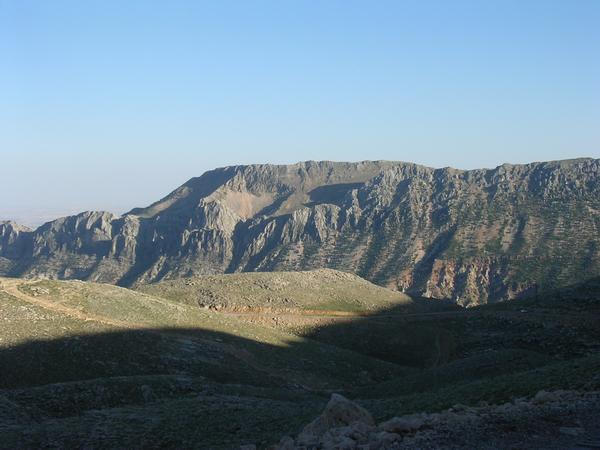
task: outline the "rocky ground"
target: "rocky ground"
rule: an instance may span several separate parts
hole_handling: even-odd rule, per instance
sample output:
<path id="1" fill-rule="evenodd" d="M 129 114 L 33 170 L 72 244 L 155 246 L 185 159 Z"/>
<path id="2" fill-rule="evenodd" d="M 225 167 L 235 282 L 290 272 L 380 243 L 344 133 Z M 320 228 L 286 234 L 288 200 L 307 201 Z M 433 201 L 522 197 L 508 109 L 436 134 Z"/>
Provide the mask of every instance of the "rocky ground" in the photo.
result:
<path id="1" fill-rule="evenodd" d="M 367 410 L 338 394 L 334 394 L 321 415 L 304 427 L 301 433 L 294 438 L 287 435 L 269 449 L 273 450 L 328 449 L 498 449 L 585 449 L 600 448 L 600 392 L 564 391 L 540 391 L 532 399 L 521 398 L 499 405 L 488 405 L 484 403 L 476 407 L 457 405 L 443 412 L 431 414 L 416 414 L 393 418 L 377 425 Z"/>
<path id="2" fill-rule="evenodd" d="M 283 313 L 292 311 L 299 312 L 333 310 L 339 312 L 360 313 L 377 311 L 388 308 L 406 306 L 407 308 L 416 306 L 414 300 L 408 295 L 373 284 L 355 275 L 330 269 L 319 269 L 310 271 L 290 272 L 261 272 L 203 276 L 163 281 L 158 283 L 138 285 L 135 289 L 139 291 L 212 310 L 248 312 L 259 310 Z"/>

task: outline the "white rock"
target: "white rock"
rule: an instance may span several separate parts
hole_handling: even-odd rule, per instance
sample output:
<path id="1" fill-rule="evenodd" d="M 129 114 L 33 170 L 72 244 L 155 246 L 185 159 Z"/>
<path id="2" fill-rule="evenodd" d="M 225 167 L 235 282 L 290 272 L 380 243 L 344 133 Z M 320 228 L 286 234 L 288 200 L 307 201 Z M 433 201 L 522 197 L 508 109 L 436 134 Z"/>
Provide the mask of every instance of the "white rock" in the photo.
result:
<path id="1" fill-rule="evenodd" d="M 369 412 L 357 404 L 338 394 L 333 394 L 330 400 L 326 406 L 322 414 L 306 426 L 304 428 L 301 435 L 310 435 L 319 437 L 332 428 L 337 428 L 349 425 L 355 422 L 361 422 L 373 427 L 374 423 L 373 418 Z"/>

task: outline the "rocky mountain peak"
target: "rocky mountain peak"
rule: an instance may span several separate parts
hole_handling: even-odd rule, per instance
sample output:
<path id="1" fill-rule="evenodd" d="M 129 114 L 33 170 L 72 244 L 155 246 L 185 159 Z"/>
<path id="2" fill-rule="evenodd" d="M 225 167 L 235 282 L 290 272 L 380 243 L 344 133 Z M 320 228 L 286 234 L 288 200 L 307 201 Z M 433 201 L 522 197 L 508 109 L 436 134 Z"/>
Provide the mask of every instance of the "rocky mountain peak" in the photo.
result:
<path id="1" fill-rule="evenodd" d="M 33 231 L 6 224 L 0 225 L 2 273 L 20 275 L 40 274 L 56 278 L 74 277 L 126 284 L 201 274 L 247 271 L 298 270 L 329 268 L 355 273 L 384 286 L 436 298 L 451 298 L 461 304 L 468 305 L 513 298 L 600 274 L 600 160 L 583 159 L 500 166 L 493 169 L 461 170 L 450 168 L 436 169 L 405 162 L 377 161 L 354 162 L 310 161 L 287 165 L 264 164 L 223 167 L 193 178 L 162 199 L 145 208 L 136 208 L 121 218 L 107 212 L 87 212 L 53 221 Z"/>

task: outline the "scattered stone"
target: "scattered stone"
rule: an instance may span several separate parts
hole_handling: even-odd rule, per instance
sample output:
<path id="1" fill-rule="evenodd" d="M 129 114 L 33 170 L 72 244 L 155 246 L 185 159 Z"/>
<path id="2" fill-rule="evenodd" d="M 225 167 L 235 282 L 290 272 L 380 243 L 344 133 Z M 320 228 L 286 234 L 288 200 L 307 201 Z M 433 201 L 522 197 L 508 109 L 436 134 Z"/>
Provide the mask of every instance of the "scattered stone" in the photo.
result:
<path id="1" fill-rule="evenodd" d="M 280 440 L 278 448 L 281 450 L 294 450 L 294 439 L 289 436 L 285 436 Z"/>
<path id="2" fill-rule="evenodd" d="M 554 401 L 556 400 L 556 394 L 547 391 L 541 390 L 534 396 L 533 401 L 534 403 L 538 404 L 542 404 Z"/>
<path id="3" fill-rule="evenodd" d="M 319 442 L 319 438 L 316 436 L 312 434 L 304 432 L 303 432 L 298 435 L 298 436 L 296 440 L 296 444 L 300 446 L 311 447 L 312 447 L 316 446 Z M 276 450 L 280 450 L 279 446 Z"/>
<path id="4" fill-rule="evenodd" d="M 49 289 L 45 288 L 43 288 L 36 286 L 30 287 L 31 295 L 35 297 L 42 295 L 49 295 L 50 293 Z"/>
<path id="5" fill-rule="evenodd" d="M 373 418 L 369 412 L 357 404 L 338 394 L 333 394 L 325 409 L 322 414 L 304 428 L 301 435 L 310 435 L 319 437 L 332 428 L 336 428 L 341 426 L 348 425 L 354 422 L 361 422 L 367 425 L 373 426 L 374 422 Z"/>
<path id="6" fill-rule="evenodd" d="M 381 448 L 385 449 L 390 447 L 394 443 L 402 440 L 402 437 L 398 434 L 385 431 L 381 431 L 375 436 L 375 440 L 373 443 L 379 446 L 376 448 Z"/>
<path id="7" fill-rule="evenodd" d="M 585 436 L 586 431 L 585 424 L 573 417 L 570 422 L 572 426 L 548 430 L 548 417 L 564 417 L 571 414 L 566 406 L 580 404 L 598 408 L 600 404 L 600 392 L 589 392 L 584 395 L 577 391 L 540 391 L 531 399 L 519 398 L 501 405 L 455 406 L 446 411 L 430 414 L 422 413 L 393 418 L 376 425 L 368 411 L 340 395 L 334 394 L 322 414 L 305 427 L 296 439 L 286 436 L 269 450 L 305 450 L 309 449 L 332 450 L 373 450 L 431 448 L 483 448 L 487 449 L 506 448 L 506 443 L 519 443 L 520 448 L 563 448 L 576 443 L 572 438 Z M 454 443 L 449 446 L 450 439 Z"/>
<path id="8" fill-rule="evenodd" d="M 144 402 L 151 402 L 155 400 L 155 395 L 152 389 L 149 385 L 142 385 L 140 388 Z"/>
<path id="9" fill-rule="evenodd" d="M 387 432 L 394 433 L 403 433 L 412 432 L 419 429 L 424 426 L 424 421 L 417 417 L 395 417 L 379 425 L 379 429 Z"/>

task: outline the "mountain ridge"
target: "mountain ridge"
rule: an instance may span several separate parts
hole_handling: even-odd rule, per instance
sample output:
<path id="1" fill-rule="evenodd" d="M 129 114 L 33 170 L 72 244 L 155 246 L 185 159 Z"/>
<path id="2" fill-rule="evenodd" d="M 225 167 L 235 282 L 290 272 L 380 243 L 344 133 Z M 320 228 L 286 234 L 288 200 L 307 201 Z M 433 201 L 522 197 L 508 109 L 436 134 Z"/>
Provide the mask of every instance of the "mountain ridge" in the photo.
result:
<path id="1" fill-rule="evenodd" d="M 148 207 L 136 208 L 121 217 L 107 212 L 87 212 L 51 221 L 32 231 L 9 223 L 0 223 L 0 274 L 57 278 L 77 278 L 128 285 L 189 276 L 250 271 L 304 270 L 328 268 L 351 272 L 384 286 L 432 298 L 450 298 L 465 306 L 513 298 L 600 274 L 600 160 L 587 158 L 516 165 L 506 163 L 493 169 L 437 169 L 406 162 L 380 161 L 344 162 L 310 161 L 287 165 L 258 164 L 214 169 L 192 179 Z"/>

